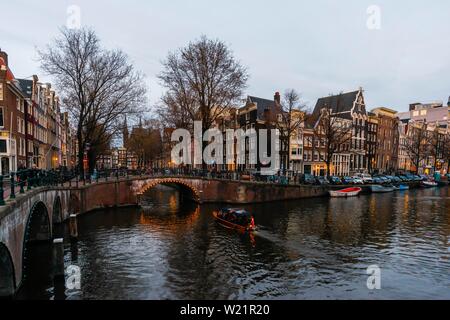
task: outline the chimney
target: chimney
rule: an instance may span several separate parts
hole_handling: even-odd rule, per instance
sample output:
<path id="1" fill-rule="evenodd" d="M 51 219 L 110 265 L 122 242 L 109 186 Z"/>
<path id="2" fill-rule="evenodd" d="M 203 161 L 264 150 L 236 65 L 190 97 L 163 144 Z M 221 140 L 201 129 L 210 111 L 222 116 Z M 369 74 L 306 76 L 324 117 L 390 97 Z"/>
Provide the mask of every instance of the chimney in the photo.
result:
<path id="1" fill-rule="evenodd" d="M 281 102 L 281 97 L 279 92 L 276 92 L 274 97 L 274 101 L 278 103 L 279 105 Z"/>
<path id="2" fill-rule="evenodd" d="M 3 59 L 5 63 L 6 67 L 8 67 L 8 57 L 7 53 L 1 50 L 1 47 L 0 50 L 0 57 L 3 58 Z"/>

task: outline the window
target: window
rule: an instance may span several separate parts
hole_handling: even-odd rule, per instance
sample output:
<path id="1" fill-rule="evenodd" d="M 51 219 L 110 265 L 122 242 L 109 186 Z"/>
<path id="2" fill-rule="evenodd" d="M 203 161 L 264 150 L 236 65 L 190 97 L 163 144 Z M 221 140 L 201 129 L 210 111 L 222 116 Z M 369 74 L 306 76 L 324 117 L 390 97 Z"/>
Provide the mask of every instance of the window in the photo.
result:
<path id="1" fill-rule="evenodd" d="M 6 140 L 0 140 L 0 153 L 6 153 L 7 151 L 7 145 Z"/>
<path id="2" fill-rule="evenodd" d="M 4 108 L 2 107 L 0 107 L 0 127 L 4 127 L 4 119 L 3 112 Z"/>
<path id="3" fill-rule="evenodd" d="M 277 118 L 278 117 L 277 121 L 278 119 L 278 122 L 282 122 L 283 121 L 283 117 L 282 114 L 278 114 Z"/>

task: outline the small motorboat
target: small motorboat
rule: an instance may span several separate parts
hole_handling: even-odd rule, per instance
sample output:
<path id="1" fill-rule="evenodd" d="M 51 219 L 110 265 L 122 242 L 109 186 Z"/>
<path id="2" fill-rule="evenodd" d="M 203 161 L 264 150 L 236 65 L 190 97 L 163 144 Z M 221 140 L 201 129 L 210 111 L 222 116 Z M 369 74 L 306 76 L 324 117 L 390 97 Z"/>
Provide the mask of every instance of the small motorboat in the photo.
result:
<path id="1" fill-rule="evenodd" d="M 330 196 L 333 197 L 347 197 L 358 196 L 362 190 L 363 189 L 358 187 L 354 187 L 352 188 L 348 188 L 336 191 L 329 191 Z"/>
<path id="2" fill-rule="evenodd" d="M 422 181 L 421 186 L 426 188 L 430 188 L 437 187 L 438 185 L 438 183 L 431 181 Z"/>
<path id="3" fill-rule="evenodd" d="M 255 223 L 253 215 L 243 209 L 225 208 L 218 211 L 214 211 L 213 215 L 217 222 L 226 227 L 231 229 L 235 229 L 244 232 L 255 231 L 256 229 Z"/>
<path id="4" fill-rule="evenodd" d="M 397 192 L 398 191 L 404 191 L 409 190 L 409 186 L 408 185 L 404 185 L 402 184 L 396 187 Z"/>
<path id="5" fill-rule="evenodd" d="M 377 185 L 373 185 L 369 188 L 371 188 L 372 193 L 387 193 L 392 192 L 396 189 L 392 186 L 385 186 Z"/>

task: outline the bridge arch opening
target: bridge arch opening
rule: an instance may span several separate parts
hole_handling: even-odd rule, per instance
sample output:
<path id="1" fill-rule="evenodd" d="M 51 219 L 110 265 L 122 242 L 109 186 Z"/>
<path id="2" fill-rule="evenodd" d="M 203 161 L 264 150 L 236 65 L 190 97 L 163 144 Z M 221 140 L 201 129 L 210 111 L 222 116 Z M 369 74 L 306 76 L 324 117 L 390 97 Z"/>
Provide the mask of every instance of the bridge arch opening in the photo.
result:
<path id="1" fill-rule="evenodd" d="M 181 201 L 189 201 L 200 202 L 200 192 L 193 186 L 183 181 L 176 179 L 165 179 L 161 180 L 152 181 L 142 187 L 140 194 L 144 194 L 148 191 L 159 185 L 166 186 L 178 190 Z"/>
<path id="2" fill-rule="evenodd" d="M 15 278 L 14 267 L 13 263 L 12 258 L 8 249 L 3 243 L 0 243 L 0 297 L 12 297 L 15 292 Z"/>
<path id="3" fill-rule="evenodd" d="M 63 222 L 61 200 L 59 196 L 56 196 L 53 205 L 52 220 L 52 224 L 59 224 Z"/>
<path id="4" fill-rule="evenodd" d="M 25 237 L 24 241 L 25 245 L 34 242 L 48 241 L 51 237 L 51 231 L 49 217 L 47 208 L 43 202 L 39 201 L 40 202 L 35 203 L 30 212 L 27 223 L 25 233 Z"/>
<path id="5" fill-rule="evenodd" d="M 53 204 L 52 217 L 52 233 L 54 238 L 61 238 L 63 235 L 63 228 L 62 224 L 63 220 L 62 212 L 62 208 L 60 196 L 56 196 Z"/>
<path id="6" fill-rule="evenodd" d="M 41 285 L 48 281 L 51 274 L 52 248 L 50 241 L 52 233 L 50 217 L 46 205 L 41 201 L 34 204 L 30 211 L 26 226 L 23 243 L 22 264 L 22 276 L 21 289 L 19 295 L 23 288 L 25 293 L 30 289 L 32 293 L 35 285 L 38 288 L 45 288 Z"/>

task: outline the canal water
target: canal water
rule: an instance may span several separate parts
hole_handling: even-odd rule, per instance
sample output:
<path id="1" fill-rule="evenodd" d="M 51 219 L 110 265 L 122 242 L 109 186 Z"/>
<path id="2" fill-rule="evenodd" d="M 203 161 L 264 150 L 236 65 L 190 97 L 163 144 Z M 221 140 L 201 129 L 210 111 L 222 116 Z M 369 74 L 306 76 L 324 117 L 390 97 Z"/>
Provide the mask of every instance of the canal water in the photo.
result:
<path id="1" fill-rule="evenodd" d="M 346 199 L 329 199 L 325 198 L 247 206 L 254 214 L 260 230 L 252 237 L 222 227 L 213 220 L 211 213 L 220 206 L 179 203 L 177 192 L 166 187 L 158 187 L 146 195 L 142 208 L 117 209 L 91 213 L 79 218 L 79 240 L 76 245 L 67 243 L 65 247 L 65 264 L 80 269 L 80 287 L 68 289 L 63 281 L 54 281 L 51 272 L 51 248 L 47 244 L 30 248 L 27 266 L 27 278 L 17 299 L 308 299 L 450 299 L 450 188 L 412 190 L 398 193 L 370 195 Z M 380 268 L 380 289 L 369 290 L 367 267 L 376 265 Z"/>

